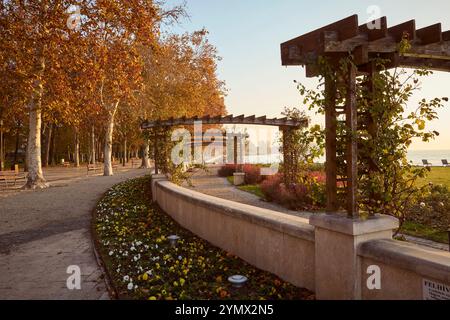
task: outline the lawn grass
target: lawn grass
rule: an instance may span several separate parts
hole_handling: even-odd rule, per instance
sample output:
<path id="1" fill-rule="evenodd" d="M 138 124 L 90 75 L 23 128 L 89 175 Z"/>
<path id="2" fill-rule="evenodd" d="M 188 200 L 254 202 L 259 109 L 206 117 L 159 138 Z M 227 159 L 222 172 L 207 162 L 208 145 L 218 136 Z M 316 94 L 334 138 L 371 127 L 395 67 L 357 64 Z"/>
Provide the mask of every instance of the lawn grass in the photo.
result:
<path id="1" fill-rule="evenodd" d="M 419 186 L 423 186 L 430 183 L 430 182 L 436 185 L 439 184 L 447 185 L 450 189 L 450 167 L 432 167 L 426 178 L 420 179 L 418 180 L 417 185 Z"/>
<path id="2" fill-rule="evenodd" d="M 265 197 L 261 189 L 260 185 L 245 185 L 241 186 L 237 186 L 238 189 L 255 195 L 259 197 L 260 198 L 264 199 Z M 227 179 L 230 184 L 234 184 L 234 180 L 233 176 L 228 176 Z"/>
<path id="3" fill-rule="evenodd" d="M 415 222 L 408 221 L 404 223 L 401 232 L 408 235 L 419 237 L 438 242 L 447 244 L 449 241 L 448 232 L 444 232 Z"/>
<path id="4" fill-rule="evenodd" d="M 245 185 L 243 186 L 239 186 L 238 188 L 243 191 L 248 192 L 257 196 L 264 199 L 265 197 L 262 191 L 260 186 L 258 185 Z"/>
<path id="5" fill-rule="evenodd" d="M 449 243 L 448 233 L 416 222 L 409 221 L 404 223 L 401 232 L 407 235 L 419 237 L 430 240 L 442 243 Z M 447 185 L 450 189 L 450 168 L 438 167 L 432 167 L 426 178 L 420 179 L 416 182 L 419 187 L 429 184 L 430 182 L 436 185 L 440 184 Z M 259 185 L 245 185 L 238 187 L 239 189 L 253 194 L 261 198 L 265 197 Z M 227 177 L 228 181 L 233 185 L 233 177 Z"/>

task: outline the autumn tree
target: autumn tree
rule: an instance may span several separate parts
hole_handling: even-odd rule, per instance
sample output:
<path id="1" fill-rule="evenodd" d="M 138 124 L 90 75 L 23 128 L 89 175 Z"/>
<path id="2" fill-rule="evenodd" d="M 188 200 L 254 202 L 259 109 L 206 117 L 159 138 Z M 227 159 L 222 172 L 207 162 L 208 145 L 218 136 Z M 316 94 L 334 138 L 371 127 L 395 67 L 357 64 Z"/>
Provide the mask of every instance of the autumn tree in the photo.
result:
<path id="1" fill-rule="evenodd" d="M 153 119 L 167 119 L 173 117 L 188 117 L 208 115 L 213 116 L 222 115 L 226 113 L 224 98 L 226 92 L 224 83 L 217 78 L 217 62 L 220 58 L 214 46 L 209 43 L 206 29 L 191 34 L 187 33 L 180 35 L 170 35 L 161 38 L 157 52 L 144 51 L 145 63 L 143 76 L 145 85 L 140 95 L 140 104 L 145 112 L 146 118 Z M 152 145 L 153 149 L 157 147 L 159 159 L 155 159 L 165 170 L 178 169 L 170 166 L 168 159 L 171 147 L 170 136 L 165 132 L 150 132 L 146 138 L 151 138 L 156 134 L 166 138 L 159 141 L 158 146 Z M 146 139 L 144 147 L 145 151 L 149 149 Z"/>

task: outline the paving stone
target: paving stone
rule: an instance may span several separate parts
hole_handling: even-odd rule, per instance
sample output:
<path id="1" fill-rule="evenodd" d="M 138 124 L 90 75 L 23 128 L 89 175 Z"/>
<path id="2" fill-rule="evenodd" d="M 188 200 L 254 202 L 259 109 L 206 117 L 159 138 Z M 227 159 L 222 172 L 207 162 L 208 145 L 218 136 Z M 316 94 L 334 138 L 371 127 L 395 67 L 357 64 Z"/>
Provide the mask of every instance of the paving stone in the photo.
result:
<path id="1" fill-rule="evenodd" d="M 50 172 L 51 180 L 57 187 L 35 191 L 17 191 L 4 194 L 0 192 L 0 299 L 48 299 L 52 300 L 69 299 L 83 300 L 100 299 L 109 299 L 105 283 L 102 277 L 102 271 L 97 264 L 94 254 L 90 230 L 91 213 L 95 205 L 104 192 L 112 186 L 127 179 L 151 173 L 149 171 L 135 169 L 120 173 L 112 177 L 93 176 L 85 177 L 85 170 L 74 170 L 66 177 L 68 171 Z M 66 268 L 71 265 L 78 265 L 81 270 L 81 290 L 68 290 L 66 281 L 69 276 Z"/>

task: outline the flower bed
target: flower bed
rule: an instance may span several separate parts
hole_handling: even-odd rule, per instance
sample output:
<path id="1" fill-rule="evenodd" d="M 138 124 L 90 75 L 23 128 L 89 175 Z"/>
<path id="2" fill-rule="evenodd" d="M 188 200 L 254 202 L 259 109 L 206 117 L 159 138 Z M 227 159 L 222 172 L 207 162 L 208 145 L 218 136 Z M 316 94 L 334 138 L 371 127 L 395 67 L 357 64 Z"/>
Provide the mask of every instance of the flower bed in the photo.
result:
<path id="1" fill-rule="evenodd" d="M 184 229 L 151 202 L 150 185 L 150 177 L 127 181 L 111 189 L 99 203 L 95 212 L 95 229 L 98 239 L 98 247 L 112 282 L 120 298 L 157 300 L 162 299 L 180 299 L 184 300 L 199 299 L 314 299 L 313 294 L 305 289 L 298 288 L 269 273 L 258 270 L 235 256 L 213 246 Z M 236 288 L 227 282 L 228 277 L 237 274 L 249 277 L 248 283 L 243 288 Z M 176 248 L 172 247 L 167 237 L 175 234 L 181 237 Z"/>

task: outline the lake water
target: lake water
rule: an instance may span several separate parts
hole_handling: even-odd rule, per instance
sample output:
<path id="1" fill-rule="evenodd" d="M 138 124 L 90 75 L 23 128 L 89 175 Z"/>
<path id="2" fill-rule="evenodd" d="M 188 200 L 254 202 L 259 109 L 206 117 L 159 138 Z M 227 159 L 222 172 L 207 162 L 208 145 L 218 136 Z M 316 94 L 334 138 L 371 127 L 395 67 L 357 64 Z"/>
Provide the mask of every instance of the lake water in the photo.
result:
<path id="1" fill-rule="evenodd" d="M 450 150 L 418 150 L 416 151 L 410 151 L 408 154 L 408 160 L 413 162 L 413 164 L 422 164 L 422 160 L 425 159 L 427 160 L 435 166 L 442 166 L 442 159 L 446 159 L 446 160 L 450 161 Z"/>
<path id="2" fill-rule="evenodd" d="M 420 150 L 410 151 L 408 154 L 408 160 L 416 165 L 422 165 L 422 160 L 425 159 L 427 160 L 435 166 L 442 166 L 442 159 L 447 159 L 450 163 L 450 149 L 448 150 Z M 268 163 L 279 162 L 279 155 L 273 155 L 269 156 L 246 156 L 245 163 Z M 325 158 L 323 157 L 316 162 L 323 163 L 325 162 Z"/>

